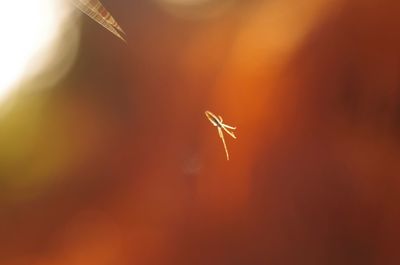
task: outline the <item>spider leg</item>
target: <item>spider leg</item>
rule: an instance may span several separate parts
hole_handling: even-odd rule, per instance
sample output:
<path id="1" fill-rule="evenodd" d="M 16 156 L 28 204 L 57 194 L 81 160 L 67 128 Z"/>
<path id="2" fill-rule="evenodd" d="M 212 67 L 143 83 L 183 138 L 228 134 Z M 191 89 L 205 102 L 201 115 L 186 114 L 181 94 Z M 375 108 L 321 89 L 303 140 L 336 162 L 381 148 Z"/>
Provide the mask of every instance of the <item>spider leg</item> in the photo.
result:
<path id="1" fill-rule="evenodd" d="M 223 123 L 224 127 L 225 127 L 229 129 L 234 130 L 237 128 L 232 126 L 231 126 L 224 124 Z"/>
<path id="2" fill-rule="evenodd" d="M 232 137 L 235 139 L 236 139 L 236 137 L 233 132 L 229 131 L 224 124 L 222 127 L 222 129 L 226 132 Z"/>
<path id="3" fill-rule="evenodd" d="M 220 127 L 217 127 L 218 133 L 220 138 L 224 137 L 223 136 L 223 133 Z"/>
<path id="4" fill-rule="evenodd" d="M 220 123 L 222 124 L 223 120 L 223 118 L 219 115 L 218 115 Z"/>
<path id="5" fill-rule="evenodd" d="M 229 159 L 229 155 L 227 147 L 225 141 L 222 130 L 219 126 L 218 129 L 218 131 L 219 135 L 222 140 L 224 147 L 227 159 L 228 161 Z"/>

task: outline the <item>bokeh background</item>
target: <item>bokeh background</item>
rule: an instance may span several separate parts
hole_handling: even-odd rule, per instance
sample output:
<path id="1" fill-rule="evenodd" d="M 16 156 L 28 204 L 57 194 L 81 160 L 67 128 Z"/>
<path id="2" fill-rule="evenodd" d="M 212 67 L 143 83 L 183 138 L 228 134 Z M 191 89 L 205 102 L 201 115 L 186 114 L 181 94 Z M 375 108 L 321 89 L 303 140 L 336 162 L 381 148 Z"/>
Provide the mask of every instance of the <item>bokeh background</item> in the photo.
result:
<path id="1" fill-rule="evenodd" d="M 126 32 L 126 45 L 96 23 L 72 10 L 61 28 L 53 58 L 64 58 L 40 74 L 14 85 L 17 91 L 2 101 L 0 116 L 0 265 L 195 265 L 346 265 L 400 265 L 400 28 L 400 1 L 382 0 L 267 0 L 101 0 Z M 226 123 L 237 127 L 237 140 L 226 138 L 231 160 L 227 161 L 217 132 L 204 115 L 205 109 L 220 114 Z M 28 70 L 35 69 L 37 64 L 31 64 Z"/>

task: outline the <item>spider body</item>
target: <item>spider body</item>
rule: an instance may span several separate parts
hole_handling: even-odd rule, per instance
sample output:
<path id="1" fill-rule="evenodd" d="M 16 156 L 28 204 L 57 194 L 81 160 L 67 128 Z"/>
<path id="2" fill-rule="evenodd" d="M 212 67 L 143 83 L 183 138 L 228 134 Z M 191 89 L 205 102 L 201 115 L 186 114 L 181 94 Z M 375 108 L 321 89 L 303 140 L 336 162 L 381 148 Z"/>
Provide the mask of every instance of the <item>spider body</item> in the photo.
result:
<path id="1" fill-rule="evenodd" d="M 229 130 L 234 130 L 237 128 L 224 124 L 221 116 L 218 116 L 209 111 L 205 111 L 205 115 L 214 126 L 217 127 L 219 136 L 221 139 L 223 143 L 227 159 L 228 161 L 229 159 L 229 155 L 225 141 L 224 137 L 223 132 L 224 131 L 229 134 L 229 135 L 235 139 L 236 139 L 236 137 L 232 131 Z"/>

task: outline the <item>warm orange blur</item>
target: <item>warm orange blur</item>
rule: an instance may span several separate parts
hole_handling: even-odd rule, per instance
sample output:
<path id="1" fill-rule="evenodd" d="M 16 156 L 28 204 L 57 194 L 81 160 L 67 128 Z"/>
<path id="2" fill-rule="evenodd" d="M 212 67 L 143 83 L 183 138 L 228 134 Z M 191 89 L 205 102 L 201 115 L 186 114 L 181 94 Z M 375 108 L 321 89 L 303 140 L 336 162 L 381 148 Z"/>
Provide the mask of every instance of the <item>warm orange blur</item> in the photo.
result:
<path id="1" fill-rule="evenodd" d="M 0 265 L 330 265 L 344 264 L 383 265 L 400 264 L 399 244 L 400 160 L 400 2 L 388 0 L 326 0 L 282 1 L 216 0 L 192 5 L 144 0 L 103 0 L 127 34 L 127 45 L 93 22 L 84 18 L 81 45 L 76 63 L 65 79 L 51 90 L 39 90 L 21 97 L 0 121 Z M 203 114 L 206 109 L 222 116 L 227 124 L 235 126 L 238 139 L 226 138 L 230 156 L 228 162 L 216 130 Z"/>

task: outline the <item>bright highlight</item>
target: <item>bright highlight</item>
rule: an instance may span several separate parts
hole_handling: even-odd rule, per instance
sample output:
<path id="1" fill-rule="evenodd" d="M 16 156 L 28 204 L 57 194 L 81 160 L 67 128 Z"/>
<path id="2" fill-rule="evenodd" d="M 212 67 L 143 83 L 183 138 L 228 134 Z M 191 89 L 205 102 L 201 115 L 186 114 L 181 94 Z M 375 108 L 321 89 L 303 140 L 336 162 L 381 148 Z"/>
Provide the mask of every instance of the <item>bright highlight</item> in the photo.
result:
<path id="1" fill-rule="evenodd" d="M 1 5 L 2 11 L 0 18 L 0 24 L 3 25 L 2 30 L 2 38 L 0 44 L 0 104 L 4 101 L 23 79 L 34 74 L 43 69 L 48 59 L 43 57 L 44 53 L 54 44 L 60 34 L 60 28 L 66 16 L 70 11 L 69 5 L 62 0 L 12 0 L 10 1 L 3 1 Z"/>

